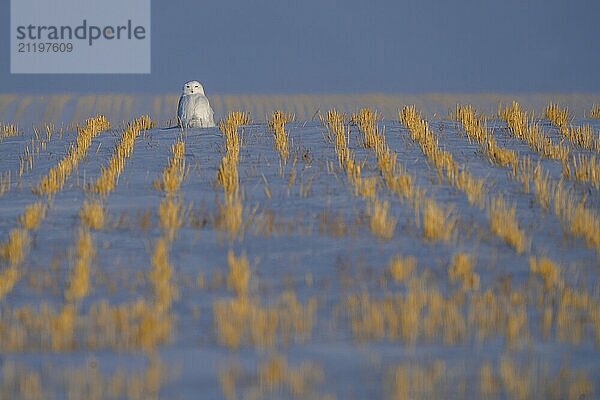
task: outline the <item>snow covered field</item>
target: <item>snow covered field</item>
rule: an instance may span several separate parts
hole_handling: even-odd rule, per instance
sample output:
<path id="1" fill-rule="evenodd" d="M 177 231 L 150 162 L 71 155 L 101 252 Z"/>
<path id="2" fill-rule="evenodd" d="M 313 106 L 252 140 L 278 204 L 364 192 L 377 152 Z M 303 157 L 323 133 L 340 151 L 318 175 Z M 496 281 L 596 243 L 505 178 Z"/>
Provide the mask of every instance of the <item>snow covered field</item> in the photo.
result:
<path id="1" fill-rule="evenodd" d="M 523 110 L 509 107 L 482 126 L 439 113 L 434 117 L 396 102 L 380 114 L 340 115 L 341 131 L 327 105 L 310 106 L 274 131 L 269 106 L 252 110 L 250 123 L 237 126 L 183 131 L 146 126 L 147 120 L 126 127 L 137 115 L 119 115 L 108 128 L 98 121 L 84 125 L 88 112 L 74 124 L 36 132 L 25 117 L 16 134 L 0 140 L 2 186 L 0 204 L 0 398 L 303 398 L 363 399 L 368 398 L 597 398 L 600 378 L 600 204 L 598 163 L 600 120 L 578 114 L 561 125 L 539 114 L 521 119 Z M 592 144 L 576 141 L 575 127 L 591 126 Z M 58 183 L 39 184 L 65 158 L 71 167 L 56 169 Z M 7 122 L 20 105 L 13 101 L 3 108 Z M 155 119 L 167 123 L 169 107 Z M 57 119 L 69 123 L 62 105 Z M 507 159 L 495 158 L 491 149 L 498 149 Z"/>

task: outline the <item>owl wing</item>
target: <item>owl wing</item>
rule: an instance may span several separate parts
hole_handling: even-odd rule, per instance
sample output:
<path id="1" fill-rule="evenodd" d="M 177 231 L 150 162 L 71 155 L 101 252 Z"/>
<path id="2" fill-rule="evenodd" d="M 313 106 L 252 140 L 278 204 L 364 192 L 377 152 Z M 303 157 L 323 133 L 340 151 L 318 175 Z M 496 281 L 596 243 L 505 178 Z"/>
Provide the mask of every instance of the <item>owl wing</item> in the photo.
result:
<path id="1" fill-rule="evenodd" d="M 186 127 L 191 116 L 190 97 L 189 95 L 182 95 L 179 100 L 178 106 L 178 110 L 177 114 L 179 121 L 179 125 Z"/>
<path id="2" fill-rule="evenodd" d="M 208 120 L 208 124 L 207 126 L 211 127 L 215 127 L 214 116 L 214 112 L 209 103 L 208 106 L 208 117 L 207 122 Z M 208 99 L 207 102 L 208 104 Z"/>

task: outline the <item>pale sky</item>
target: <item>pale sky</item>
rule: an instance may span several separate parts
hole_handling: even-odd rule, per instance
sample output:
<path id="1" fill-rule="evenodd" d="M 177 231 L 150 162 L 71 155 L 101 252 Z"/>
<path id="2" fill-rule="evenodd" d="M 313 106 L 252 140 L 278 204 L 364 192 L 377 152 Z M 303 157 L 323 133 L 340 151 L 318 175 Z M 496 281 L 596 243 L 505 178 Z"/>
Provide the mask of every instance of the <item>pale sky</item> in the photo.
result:
<path id="1" fill-rule="evenodd" d="M 208 93 L 343 93 L 370 92 L 405 93 L 441 92 L 600 92 L 600 1 L 516 0 L 493 1 L 475 0 L 443 1 L 422 0 L 406 1 L 307 0 L 294 2 L 276 0 L 220 0 L 216 1 L 152 0 L 152 73 L 148 75 L 11 75 L 9 67 L 9 0 L 0 0 L 0 22 L 3 31 L 0 45 L 0 92 L 35 93 L 60 92 L 178 92 L 184 81 L 195 79 L 200 80 Z"/>

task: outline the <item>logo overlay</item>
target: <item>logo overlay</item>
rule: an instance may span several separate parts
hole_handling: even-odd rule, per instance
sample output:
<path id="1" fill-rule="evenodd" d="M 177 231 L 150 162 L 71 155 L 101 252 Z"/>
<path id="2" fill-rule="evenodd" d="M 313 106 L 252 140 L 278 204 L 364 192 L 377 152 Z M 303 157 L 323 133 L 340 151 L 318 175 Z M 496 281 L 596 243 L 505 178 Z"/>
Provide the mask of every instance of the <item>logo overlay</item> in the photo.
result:
<path id="1" fill-rule="evenodd" d="M 105 74 L 118 73 L 150 73 L 151 60 L 150 31 L 150 0 L 11 0 L 11 52 L 10 56 L 11 74 L 52 74 L 75 73 Z"/>

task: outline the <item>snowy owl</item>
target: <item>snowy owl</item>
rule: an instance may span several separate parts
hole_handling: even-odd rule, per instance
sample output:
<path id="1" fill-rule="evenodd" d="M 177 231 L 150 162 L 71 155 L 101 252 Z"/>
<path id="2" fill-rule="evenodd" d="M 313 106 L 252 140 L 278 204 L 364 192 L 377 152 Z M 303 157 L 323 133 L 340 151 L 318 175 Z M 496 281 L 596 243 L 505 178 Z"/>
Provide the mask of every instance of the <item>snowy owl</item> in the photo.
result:
<path id="1" fill-rule="evenodd" d="M 204 92 L 203 86 L 197 81 L 191 81 L 184 84 L 183 88 L 183 92 L 179 100 L 178 109 L 178 120 L 181 127 L 185 128 L 192 127 L 214 127 L 214 113 Z"/>

